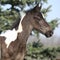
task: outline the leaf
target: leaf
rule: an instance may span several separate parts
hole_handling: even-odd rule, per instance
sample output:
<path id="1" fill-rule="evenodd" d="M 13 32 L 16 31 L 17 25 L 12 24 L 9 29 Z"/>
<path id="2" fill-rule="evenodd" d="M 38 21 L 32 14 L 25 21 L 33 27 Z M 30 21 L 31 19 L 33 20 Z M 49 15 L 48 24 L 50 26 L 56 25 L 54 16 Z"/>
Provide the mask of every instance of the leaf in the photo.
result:
<path id="1" fill-rule="evenodd" d="M 44 3 L 47 3 L 49 1 L 47 0 L 43 0 Z"/>

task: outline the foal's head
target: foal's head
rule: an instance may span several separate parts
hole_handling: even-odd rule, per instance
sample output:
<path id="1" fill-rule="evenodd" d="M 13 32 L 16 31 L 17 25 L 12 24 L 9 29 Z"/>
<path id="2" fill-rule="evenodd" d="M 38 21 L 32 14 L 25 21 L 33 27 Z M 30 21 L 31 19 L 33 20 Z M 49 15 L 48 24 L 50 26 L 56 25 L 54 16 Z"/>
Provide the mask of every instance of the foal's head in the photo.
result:
<path id="1" fill-rule="evenodd" d="M 43 34 L 47 37 L 53 36 L 52 35 L 53 33 L 51 28 L 47 22 L 45 20 L 42 15 L 40 11 L 41 7 L 39 7 L 38 4 L 35 8 L 30 11 L 27 12 L 31 15 L 30 16 L 28 15 L 30 17 L 29 21 L 31 22 L 31 27 L 32 25 L 33 29 L 35 29 L 42 33 Z"/>

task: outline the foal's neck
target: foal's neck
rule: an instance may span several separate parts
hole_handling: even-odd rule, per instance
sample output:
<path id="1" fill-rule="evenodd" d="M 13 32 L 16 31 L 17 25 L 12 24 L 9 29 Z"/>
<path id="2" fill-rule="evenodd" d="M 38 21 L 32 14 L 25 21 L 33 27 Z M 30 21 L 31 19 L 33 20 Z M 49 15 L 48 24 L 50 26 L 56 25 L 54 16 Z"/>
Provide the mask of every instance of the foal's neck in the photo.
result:
<path id="1" fill-rule="evenodd" d="M 27 40 L 32 30 L 32 28 L 31 24 L 29 20 L 30 20 L 29 14 L 26 14 L 26 15 L 23 19 L 21 23 L 22 27 L 22 31 L 18 33 L 22 34 L 21 35 L 20 37 L 22 38 L 19 39 L 24 38 L 26 40 Z"/>
<path id="2" fill-rule="evenodd" d="M 26 46 L 27 41 L 30 34 L 32 30 L 32 27 L 29 20 L 30 18 L 29 19 L 27 14 L 23 19 L 23 20 L 21 24 L 22 24 L 22 29 L 24 29 L 20 32 L 18 32 L 18 34 L 17 38 L 14 42 L 14 47 L 15 45 L 14 49 L 18 49 L 18 47 L 22 45 L 23 47 Z M 21 47 L 20 49 L 22 49 Z M 24 50 L 24 49 L 23 48 L 23 50 Z"/>

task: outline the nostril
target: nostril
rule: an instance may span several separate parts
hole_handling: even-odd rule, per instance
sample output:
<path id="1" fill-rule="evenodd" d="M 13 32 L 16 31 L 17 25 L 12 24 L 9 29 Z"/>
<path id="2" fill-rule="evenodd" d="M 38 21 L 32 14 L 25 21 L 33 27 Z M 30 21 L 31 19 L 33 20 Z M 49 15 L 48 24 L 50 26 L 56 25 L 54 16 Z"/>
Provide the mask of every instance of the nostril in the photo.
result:
<path id="1" fill-rule="evenodd" d="M 49 31 L 48 32 L 47 31 L 45 35 L 47 36 L 45 37 L 51 37 L 53 35 L 53 31 Z"/>
<path id="2" fill-rule="evenodd" d="M 51 37 L 53 35 L 53 31 L 50 31 L 49 34 Z"/>
<path id="3" fill-rule="evenodd" d="M 51 31 L 50 33 L 52 36 L 53 32 L 53 31 Z"/>

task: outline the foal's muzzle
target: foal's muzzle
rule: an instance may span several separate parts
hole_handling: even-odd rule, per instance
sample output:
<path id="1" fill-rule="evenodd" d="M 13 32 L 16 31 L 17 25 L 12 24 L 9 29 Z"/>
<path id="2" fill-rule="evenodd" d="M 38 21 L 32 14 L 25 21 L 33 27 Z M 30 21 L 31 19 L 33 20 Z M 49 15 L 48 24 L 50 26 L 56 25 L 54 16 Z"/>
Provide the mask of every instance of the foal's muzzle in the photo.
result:
<path id="1" fill-rule="evenodd" d="M 45 34 L 46 37 L 51 37 L 53 35 L 53 31 L 47 31 Z"/>

